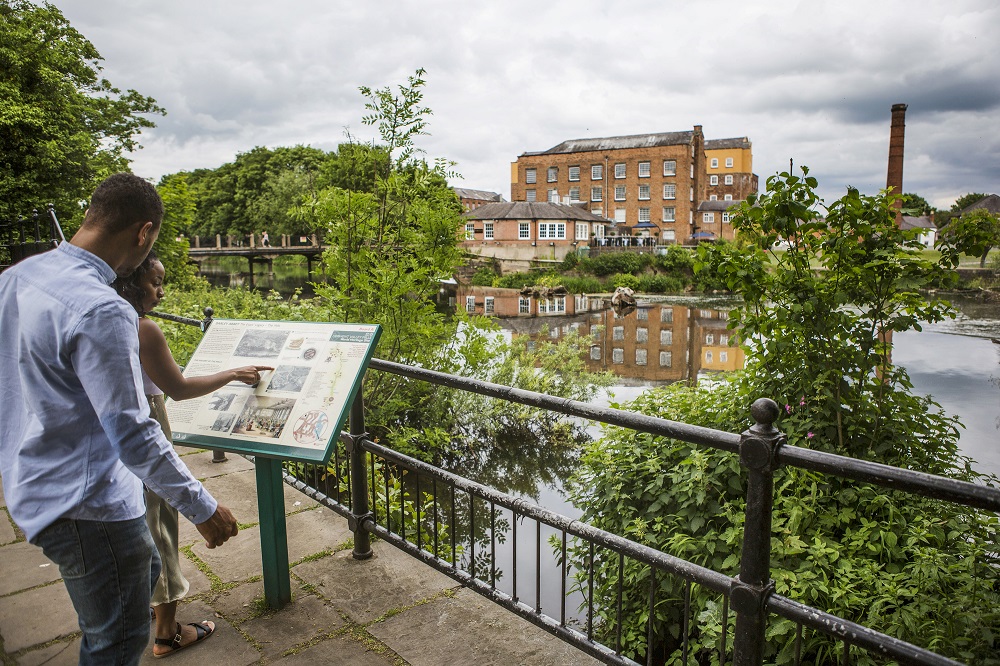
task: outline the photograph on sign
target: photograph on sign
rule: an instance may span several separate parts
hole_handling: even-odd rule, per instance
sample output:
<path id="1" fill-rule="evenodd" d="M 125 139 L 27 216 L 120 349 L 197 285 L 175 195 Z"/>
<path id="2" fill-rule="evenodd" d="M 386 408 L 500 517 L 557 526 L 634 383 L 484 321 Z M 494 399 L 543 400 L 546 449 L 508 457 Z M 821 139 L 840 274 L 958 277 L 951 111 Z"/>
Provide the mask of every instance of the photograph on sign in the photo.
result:
<path id="1" fill-rule="evenodd" d="M 184 371 L 185 377 L 195 377 L 250 364 L 271 367 L 254 386 L 233 382 L 202 398 L 166 402 L 175 440 L 178 444 L 268 455 L 294 460 L 321 461 L 329 457 L 330 447 L 360 386 L 362 376 L 381 333 L 377 325 L 298 322 L 255 321 L 218 319 L 213 321 Z"/>

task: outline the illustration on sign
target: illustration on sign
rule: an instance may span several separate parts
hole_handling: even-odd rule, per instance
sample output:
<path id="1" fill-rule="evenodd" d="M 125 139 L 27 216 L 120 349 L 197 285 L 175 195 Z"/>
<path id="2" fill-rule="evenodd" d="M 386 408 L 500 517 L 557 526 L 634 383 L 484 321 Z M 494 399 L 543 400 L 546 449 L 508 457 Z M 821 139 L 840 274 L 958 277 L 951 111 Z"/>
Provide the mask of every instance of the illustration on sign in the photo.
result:
<path id="1" fill-rule="evenodd" d="M 193 377 L 247 364 L 271 366 L 275 370 L 263 372 L 259 383 L 251 387 L 236 381 L 203 398 L 167 403 L 169 417 L 177 443 L 265 453 L 292 458 L 318 459 L 329 446 L 344 419 L 380 333 L 379 326 L 314 322 L 245 321 L 218 319 L 212 323 L 184 371 L 185 376 Z"/>

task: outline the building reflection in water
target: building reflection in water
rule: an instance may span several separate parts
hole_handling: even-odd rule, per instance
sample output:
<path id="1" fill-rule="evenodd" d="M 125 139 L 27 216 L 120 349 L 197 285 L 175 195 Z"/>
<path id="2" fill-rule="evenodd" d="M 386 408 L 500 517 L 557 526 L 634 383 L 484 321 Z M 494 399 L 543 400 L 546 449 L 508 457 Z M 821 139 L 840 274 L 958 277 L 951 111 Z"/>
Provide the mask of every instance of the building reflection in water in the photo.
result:
<path id="1" fill-rule="evenodd" d="M 611 309 L 609 299 L 554 292 L 523 293 L 516 290 L 485 287 L 459 286 L 455 304 L 471 313 L 497 317 L 501 326 L 515 337 L 527 335 L 538 341 L 545 335 L 555 342 L 573 331 L 590 338 L 588 369 L 592 371 L 609 371 L 622 378 L 642 382 L 670 382 L 686 380 L 702 374 L 743 369 L 746 357 L 733 332 L 728 329 L 728 310 L 639 300 L 637 309 L 621 317 Z"/>

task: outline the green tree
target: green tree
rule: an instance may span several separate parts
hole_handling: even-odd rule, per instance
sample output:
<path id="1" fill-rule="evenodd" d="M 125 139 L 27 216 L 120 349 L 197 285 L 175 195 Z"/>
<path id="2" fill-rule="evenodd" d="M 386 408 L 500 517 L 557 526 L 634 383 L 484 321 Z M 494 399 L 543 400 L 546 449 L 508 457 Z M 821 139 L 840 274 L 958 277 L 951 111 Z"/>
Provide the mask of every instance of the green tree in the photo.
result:
<path id="1" fill-rule="evenodd" d="M 985 267 L 987 257 L 991 249 L 1000 245 L 1000 217 L 981 208 L 970 211 L 951 221 L 946 228 L 942 238 L 943 242 L 956 245 L 963 253 L 980 257 L 980 268 Z"/>
<path id="2" fill-rule="evenodd" d="M 730 313 L 730 323 L 752 349 L 746 370 L 713 387 L 672 386 L 650 393 L 629 406 L 641 412 L 733 432 L 747 429 L 749 405 L 758 397 L 771 397 L 784 407 L 778 424 L 792 444 L 971 481 L 997 483 L 997 478 L 978 475 L 958 450 L 958 424 L 927 397 L 913 395 L 907 373 L 891 364 L 891 335 L 950 315 L 948 304 L 921 298 L 920 289 L 953 282 L 958 249 L 944 244 L 939 262 L 925 260 L 915 233 L 896 228 L 890 195 L 865 196 L 853 189 L 824 210 L 806 170 L 801 177 L 783 174 L 769 178 L 765 194 L 750 196 L 733 222 L 747 246 L 703 247 L 698 268 L 711 270 L 744 298 L 744 307 Z M 776 471 L 771 548 L 772 575 L 778 593 L 964 661 L 982 663 L 996 654 L 1000 623 L 999 523 L 992 514 L 794 468 Z M 612 428 L 584 454 L 573 495 L 592 524 L 730 575 L 737 574 L 744 516 L 742 473 L 736 455 Z M 621 628 L 629 656 L 642 657 L 650 649 L 654 663 L 679 663 L 683 603 L 657 605 L 654 643 L 647 648 L 645 636 L 650 580 L 648 569 L 627 563 L 623 605 L 630 620 Z M 721 599 L 696 587 L 692 600 L 692 649 L 698 663 L 717 664 L 719 634 L 733 629 L 721 625 Z M 617 559 L 597 562 L 595 597 L 607 628 L 615 630 Z M 794 663 L 795 623 L 773 619 L 768 630 L 768 663 Z M 843 646 L 807 631 L 802 646 L 802 663 L 833 664 L 843 660 Z M 684 583 L 663 575 L 657 578 L 657 599 L 682 599 Z M 587 549 L 575 552 L 577 566 L 585 572 Z M 789 239 L 786 252 L 773 251 L 777 238 Z M 858 664 L 882 663 L 872 657 L 855 655 Z"/>
<path id="3" fill-rule="evenodd" d="M 902 208 L 905 214 L 916 216 L 927 216 L 936 210 L 923 198 L 919 194 L 912 193 L 904 193 L 901 198 L 902 204 Z"/>
<path id="4" fill-rule="evenodd" d="M 192 225 L 196 209 L 194 200 L 187 182 L 188 173 L 181 173 L 163 177 L 156 188 L 163 201 L 165 212 L 159 235 L 154 248 L 165 268 L 165 281 L 173 285 L 188 285 L 195 277 L 195 270 L 188 262 L 188 240 L 182 236 L 183 230 L 189 229 Z"/>
<path id="5" fill-rule="evenodd" d="M 979 201 L 989 195 L 983 193 L 969 193 L 959 197 L 951 207 L 951 212 L 960 213 L 965 208 Z"/>
<path id="6" fill-rule="evenodd" d="M 122 91 L 100 76 L 102 58 L 94 45 L 70 25 L 58 8 L 47 2 L 39 5 L 27 0 L 3 0 L 0 4 L 0 215 L 29 214 L 32 208 L 43 209 L 47 203 L 54 203 L 61 220 L 70 231 L 82 218 L 79 202 L 87 198 L 99 182 L 109 174 L 128 169 L 128 153 L 139 148 L 138 133 L 155 124 L 145 116 L 165 113 L 153 100 L 132 90 Z"/>

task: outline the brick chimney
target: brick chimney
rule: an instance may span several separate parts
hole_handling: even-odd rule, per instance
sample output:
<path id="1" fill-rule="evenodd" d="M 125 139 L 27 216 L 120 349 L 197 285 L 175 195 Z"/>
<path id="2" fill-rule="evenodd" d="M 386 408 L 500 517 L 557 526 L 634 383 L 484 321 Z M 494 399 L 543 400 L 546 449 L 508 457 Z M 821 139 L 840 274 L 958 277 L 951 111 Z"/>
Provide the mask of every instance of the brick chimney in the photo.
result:
<path id="1" fill-rule="evenodd" d="M 891 188 L 893 195 L 899 196 L 903 195 L 903 165 L 906 104 L 892 104 L 891 111 L 891 124 L 886 188 Z M 901 224 L 902 218 L 901 208 L 902 204 L 901 200 L 897 200 L 894 205 L 896 212 L 896 222 L 897 226 Z"/>

